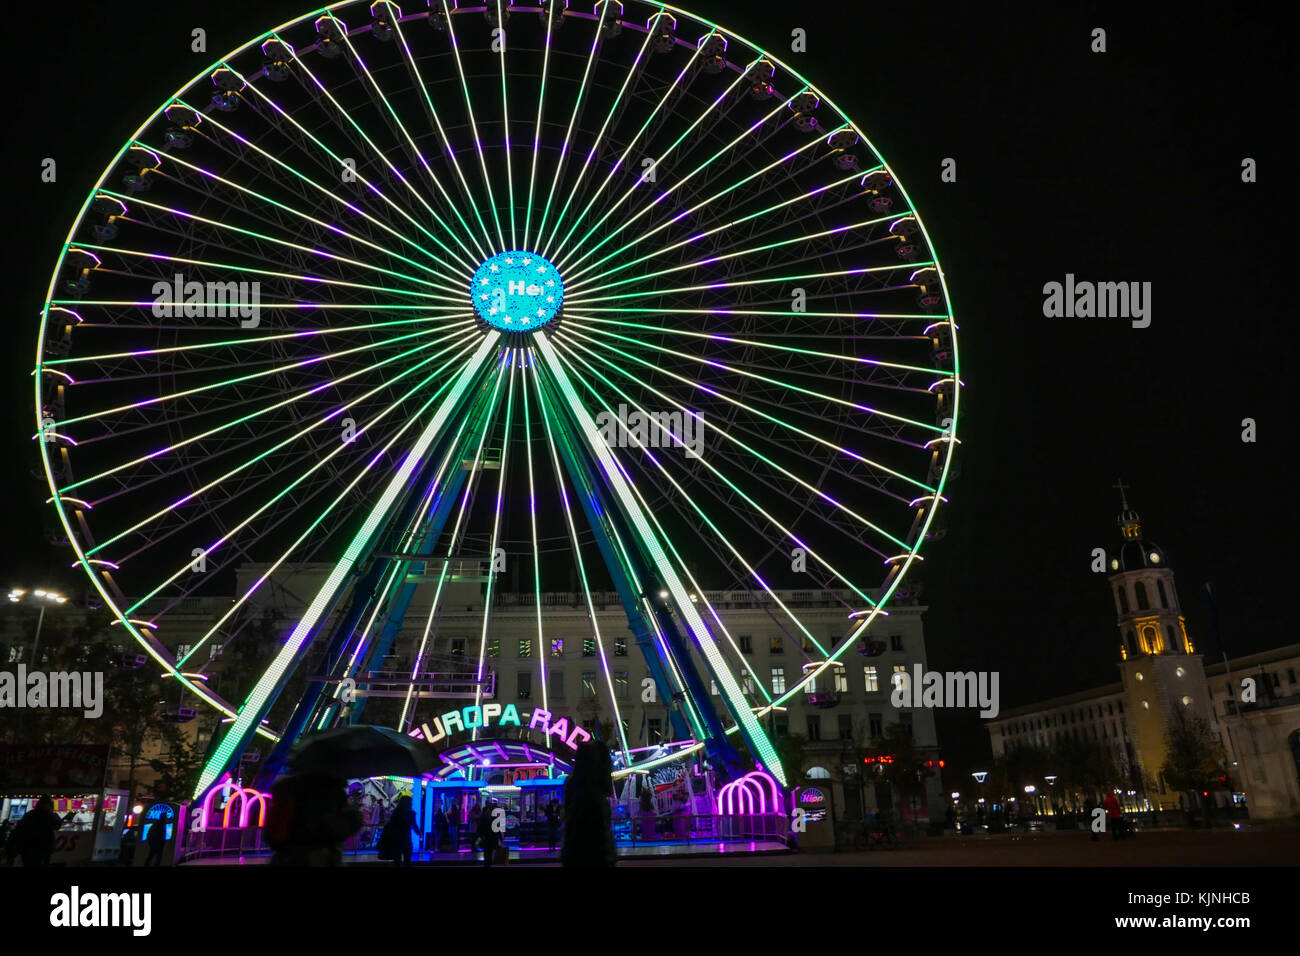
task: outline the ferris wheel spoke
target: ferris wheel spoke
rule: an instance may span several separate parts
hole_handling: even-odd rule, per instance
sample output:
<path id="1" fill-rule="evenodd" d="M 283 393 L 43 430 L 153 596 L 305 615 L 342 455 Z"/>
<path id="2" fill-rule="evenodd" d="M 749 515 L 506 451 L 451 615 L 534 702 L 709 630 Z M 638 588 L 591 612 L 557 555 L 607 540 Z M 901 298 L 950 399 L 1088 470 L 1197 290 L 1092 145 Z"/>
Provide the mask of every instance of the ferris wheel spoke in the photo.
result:
<path id="1" fill-rule="evenodd" d="M 493 243 L 488 227 L 479 210 L 480 204 L 475 197 L 463 172 L 424 79 L 402 30 L 400 18 L 395 18 L 394 25 L 404 57 L 405 66 L 421 96 L 421 101 L 442 142 L 445 155 L 455 173 L 466 202 L 482 232 L 487 247 L 480 244 L 476 233 L 472 231 L 461 215 L 457 206 L 448 195 L 447 200 L 457 214 L 474 244 L 481 258 L 487 258 Z"/>
<path id="2" fill-rule="evenodd" d="M 619 111 L 629 86 L 635 77 L 639 76 L 643 59 L 653 35 L 648 32 L 631 66 L 626 69 L 623 82 L 610 106 L 609 111 L 588 152 L 584 162 L 578 168 L 578 174 L 563 206 L 554 221 L 549 238 L 542 244 L 544 248 L 553 242 L 589 170 L 596 158 L 606 134 Z M 605 4 L 601 11 L 601 22 L 597 24 L 595 36 L 598 44 L 602 33 L 604 18 L 609 9 L 609 4 Z M 632 146 L 630 143 L 610 172 L 611 177 L 621 168 Z M 596 191 L 598 196 L 603 185 Z M 582 220 L 580 215 L 575 225 Z"/>
<path id="3" fill-rule="evenodd" d="M 558 191 L 562 172 L 569 154 L 575 126 L 585 105 L 589 78 L 601 44 L 601 32 L 598 28 L 594 34 L 565 135 L 564 142 L 556 159 L 551 188 L 547 195 L 547 200 L 538 224 L 535 245 L 541 250 L 546 248 L 542 240 L 553 201 Z M 608 8 L 607 3 L 601 14 L 602 24 Z M 551 258 L 543 250 L 541 255 Z M 551 36 L 548 32 L 548 50 Z M 539 118 L 542 111 L 539 103 Z"/>
<path id="4" fill-rule="evenodd" d="M 818 140 L 810 140 L 803 145 L 774 160 L 705 199 L 689 207 L 602 257 L 582 268 L 576 268 L 577 263 L 584 261 L 605 244 L 605 239 L 592 249 L 589 254 L 575 260 L 569 271 L 570 280 L 577 289 L 586 284 L 580 279 L 610 260 L 646 241 L 673 225 L 710 207 L 715 202 L 726 197 L 774 170 L 785 171 L 784 179 L 791 179 L 796 171 L 803 171 L 815 164 L 818 160 L 814 158 L 801 167 L 794 166 L 794 161 L 808 150 L 818 146 Z M 830 184 L 822 189 L 833 188 L 861 174 L 855 173 L 842 180 Z M 792 203 L 802 200 L 804 196 L 797 196 L 785 202 Z M 771 207 L 771 211 L 781 208 L 784 203 Z"/>
<path id="5" fill-rule="evenodd" d="M 342 413 L 345 407 L 334 410 L 302 431 L 280 442 L 256 456 L 132 526 L 100 542 L 87 551 L 87 555 L 99 553 L 127 536 L 164 517 L 175 515 L 180 507 L 197 499 L 230 477 L 254 465 L 274 452 L 281 450 L 297 439 Z M 350 443 L 338 442 L 335 448 L 319 457 L 311 456 L 306 459 L 314 462 L 296 479 L 287 483 L 283 489 L 205 551 L 205 555 L 212 551 L 236 531 L 250 523 L 272 505 L 291 494 L 295 489 L 345 450 Z M 357 430 L 357 434 L 364 437 L 369 430 L 398 408 L 402 401 L 416 394 L 454 366 L 462 357 L 457 356 L 422 379 L 397 402 L 390 404 Z M 408 420 L 374 457 L 362 463 L 362 474 L 369 470 L 398 438 L 413 425 Z M 412 374 L 433 360 L 432 358 L 414 367 Z M 450 383 L 445 383 L 435 395 L 450 387 Z M 186 523 L 182 520 L 176 528 L 184 528 Z M 314 449 L 318 454 L 323 453 L 324 447 Z M 301 463 L 302 458 L 297 458 L 295 463 Z"/>
<path id="6" fill-rule="evenodd" d="M 63 419 L 56 424 L 65 426 L 83 421 L 101 419 L 123 412 L 136 411 L 143 408 L 160 406 L 179 399 L 212 392 L 238 384 L 251 382 L 293 370 L 309 368 L 322 362 L 327 358 L 337 358 L 371 351 L 372 345 L 366 344 L 302 360 L 291 362 L 268 370 L 232 377 L 219 382 L 199 386 L 152 398 L 144 398 L 134 402 Z M 429 329 L 400 335 L 388 341 L 392 343 L 416 339 L 430 334 Z"/>
<path id="7" fill-rule="evenodd" d="M 851 177 L 833 182 L 728 221 L 669 245 L 661 247 L 615 267 L 588 276 L 586 280 L 571 280 L 566 286 L 566 290 L 577 291 L 592 288 L 591 284 L 653 259 L 659 258 L 718 234 L 727 234 L 741 225 L 761 217 L 770 216 L 796 204 L 812 200 L 858 176 L 855 172 Z M 651 236 L 680 220 L 678 216 L 668 221 L 580 271 L 579 274 L 587 273 L 620 252 L 635 246 Z M 766 231 L 775 232 L 786 228 L 787 223 L 782 222 Z M 854 197 L 843 198 L 831 208 L 851 202 Z M 875 222 L 886 221 L 898 216 L 892 216 L 870 221 Z M 811 217 L 825 210 L 812 210 L 807 215 Z M 687 213 L 707 205 L 707 200 Z"/>
<path id="8" fill-rule="evenodd" d="M 467 113 L 481 172 L 488 197 L 488 202 L 496 230 L 499 244 L 498 249 L 504 249 L 506 245 L 490 176 L 488 172 L 483 147 L 474 113 L 469 91 L 469 86 L 463 64 L 453 21 L 446 0 L 440 0 L 446 17 L 447 31 L 460 80 Z"/>
<path id="9" fill-rule="evenodd" d="M 541 150 L 541 135 L 547 84 L 550 73 L 550 61 L 552 46 L 552 41 L 556 19 L 548 16 L 545 42 L 543 50 L 543 62 L 539 87 L 529 179 L 522 248 L 529 248 L 534 204 L 538 156 Z M 543 706 L 545 710 L 545 680 L 543 676 Z"/>
<path id="10" fill-rule="evenodd" d="M 473 270 L 473 257 L 460 234 L 451 228 L 407 177 L 389 160 L 385 150 L 371 138 L 342 106 L 324 84 L 289 46 L 289 50 L 301 73 L 331 105 L 338 117 L 347 122 L 348 127 L 339 127 L 345 131 L 349 127 L 363 141 L 370 151 L 405 188 L 407 194 L 421 206 L 461 248 L 461 252 L 452 249 L 387 196 L 358 170 L 355 174 L 358 181 L 363 183 L 449 255 L 460 261 L 462 267 Z M 406 132 L 369 71 L 352 46 L 345 29 L 341 33 L 343 42 L 352 54 L 351 62 L 359 66 L 370 83 L 370 88 L 378 94 L 402 132 Z M 288 120 L 321 148 L 326 149 L 315 136 L 307 132 L 298 124 L 272 99 L 253 84 L 248 86 L 280 116 Z M 340 162 L 335 168 L 341 170 L 345 166 L 337 155 L 327 150 L 328 155 Z M 412 148 L 418 157 L 419 153 L 412 143 Z"/>
<path id="11" fill-rule="evenodd" d="M 615 726 L 626 765 L 630 763 L 630 755 L 610 668 L 593 599 L 572 510 L 557 449 L 556 430 L 564 426 L 554 417 L 539 377 L 534 373 L 534 383 L 553 468 L 554 476 L 578 574 L 587 607 L 588 621 L 608 693 L 615 720 Z M 582 493 L 575 485 L 575 493 Z"/>
<path id="12" fill-rule="evenodd" d="M 573 234 L 585 220 L 624 161 L 669 100 L 684 90 L 681 84 L 683 78 L 692 74 L 692 68 L 699 54 L 698 47 L 693 53 L 689 62 L 675 78 L 635 135 L 631 139 L 618 163 L 612 168 L 581 212 L 552 255 L 547 255 L 562 269 L 568 268 L 568 262 L 560 256 Z M 709 105 L 663 153 L 652 159 L 652 169 L 657 169 L 662 162 L 707 119 L 711 117 L 719 105 L 725 102 L 740 80 L 738 76 L 723 94 L 714 99 Z M 643 172 L 633 185 L 613 204 L 609 204 L 606 212 L 577 243 L 579 249 L 587 240 L 647 179 Z"/>
<path id="13" fill-rule="evenodd" d="M 309 640 L 313 637 L 322 617 L 333 603 L 355 564 L 368 546 L 435 438 L 444 432 L 454 411 L 492 354 L 498 349 L 499 336 L 495 332 L 485 335 L 480 345 L 455 380 L 446 383 L 446 394 L 433 418 L 425 428 L 382 494 L 275 659 L 258 681 L 229 731 L 203 769 L 198 786 L 201 791 L 215 781 L 230 756 L 259 722 L 276 689 Z M 361 472 L 336 500 L 341 500 L 365 472 Z M 413 417 L 398 434 L 415 424 Z M 431 406 L 436 399 L 431 398 L 425 407 Z"/>
<path id="14" fill-rule="evenodd" d="M 851 589 L 863 600 L 871 602 L 870 597 L 860 590 L 850 579 L 840 572 L 796 534 L 718 469 L 712 463 L 701 458 L 696 461 L 720 480 L 735 493 L 741 495 L 752 508 L 754 513 L 759 514 L 796 546 L 805 548 L 810 556 Z M 627 392 L 615 385 L 612 381 L 570 350 L 566 349 L 572 357 L 581 362 L 593 374 L 644 415 L 646 413 Z M 653 462 L 658 470 L 672 483 L 675 489 L 684 493 L 684 489 L 669 475 L 660 458 L 647 451 L 646 458 Z M 829 503 L 855 517 L 863 524 L 888 537 L 888 533 L 872 525 L 826 495 Z M 731 441 L 760 461 L 772 465 L 764 456 L 733 437 Z M 686 500 L 712 530 L 717 530 L 715 526 L 689 496 L 685 495 Z M 776 470 L 808 489 L 809 484 L 786 470 L 773 465 Z M 851 536 L 857 544 L 869 548 L 885 558 L 886 554 L 856 536 Z M 772 500 L 782 500 L 780 489 L 768 484 L 769 489 L 774 492 Z M 615 371 L 622 371 L 616 364 L 606 362 L 598 356 L 594 356 Z M 763 581 L 751 566 L 745 561 L 747 569 L 759 582 Z M 651 415 L 647 420 L 653 422 L 656 428 L 662 430 L 662 423 Z M 743 463 L 738 462 L 737 473 L 752 473 L 752 469 L 740 467 Z M 719 531 L 724 543 L 730 549 L 732 545 L 730 539 Z M 670 432 L 667 437 L 670 442 L 675 439 L 680 442 L 681 436 L 672 436 Z M 658 398 L 663 399 L 667 397 L 651 389 Z M 906 547 L 901 541 L 893 539 L 895 545 Z M 684 415 L 689 413 L 687 409 L 677 406 Z M 724 431 L 721 437 L 732 437 Z M 736 553 L 737 558 L 744 561 L 743 557 Z M 641 442 L 633 435 L 639 446 Z M 774 594 L 772 599 L 780 601 Z M 636 377 L 629 375 L 634 381 Z"/>
<path id="15" fill-rule="evenodd" d="M 79 489 L 130 468 L 164 459 L 184 448 L 245 424 L 257 418 L 299 402 L 309 397 L 343 385 L 350 380 L 374 369 L 405 360 L 440 344 L 447 339 L 454 339 L 454 343 L 429 356 L 422 364 L 439 359 L 448 352 L 459 349 L 462 355 L 468 353 L 465 344 L 469 335 L 464 331 L 453 333 L 380 361 L 364 370 L 358 370 L 294 393 L 282 400 L 236 417 L 220 425 L 155 450 L 64 486 L 59 490 L 63 493 Z M 352 400 L 353 404 L 368 400 L 419 369 L 420 365 L 406 367 L 400 373 Z M 185 415 L 163 421 L 151 420 L 146 427 L 151 429 L 176 425 L 192 416 Z M 259 402 L 259 397 L 228 404 L 224 411 L 231 412 Z M 293 427 L 294 422 L 287 422 L 261 436 L 270 437 L 278 431 Z M 149 481 L 173 476 L 187 469 L 179 469 L 171 472 L 161 472 Z M 234 446 L 238 449 L 257 440 L 249 439 Z M 107 434 L 119 434 L 116 428 Z M 197 466 L 196 462 L 189 465 L 191 469 Z M 93 438 L 82 444 L 94 442 Z"/>
<path id="16" fill-rule="evenodd" d="M 503 44 L 499 56 L 500 65 L 503 124 L 503 142 L 507 171 L 507 207 L 509 216 L 512 248 L 518 248 L 516 228 L 516 213 L 514 197 L 514 181 L 510 134 L 509 101 L 507 86 L 506 57 L 510 46 L 504 43 L 504 35 L 502 35 Z M 497 13 L 497 22 L 503 24 L 502 0 L 495 0 Z"/>
<path id="17" fill-rule="evenodd" d="M 455 271 L 455 267 L 400 230 L 380 220 L 349 200 L 340 196 L 317 180 L 301 172 L 269 151 L 209 115 L 205 121 L 239 144 L 241 148 L 251 152 L 333 201 L 336 205 L 417 250 L 444 269 Z M 382 201 L 390 211 L 398 215 L 454 258 L 458 255 L 365 176 L 363 172 L 356 170 L 355 180 L 367 188 L 372 196 Z M 337 164 L 335 170 L 348 168 L 344 158 L 333 151 L 255 87 L 249 87 L 260 95 L 272 110 Z M 291 207 L 285 206 L 253 190 L 242 187 L 230 180 L 188 163 L 170 153 L 169 159 L 219 183 L 238 189 L 285 210 L 313 221 L 319 221 Z M 326 224 L 325 228 L 342 235 L 349 235 L 338 227 Z M 349 237 L 368 244 L 358 237 Z"/>

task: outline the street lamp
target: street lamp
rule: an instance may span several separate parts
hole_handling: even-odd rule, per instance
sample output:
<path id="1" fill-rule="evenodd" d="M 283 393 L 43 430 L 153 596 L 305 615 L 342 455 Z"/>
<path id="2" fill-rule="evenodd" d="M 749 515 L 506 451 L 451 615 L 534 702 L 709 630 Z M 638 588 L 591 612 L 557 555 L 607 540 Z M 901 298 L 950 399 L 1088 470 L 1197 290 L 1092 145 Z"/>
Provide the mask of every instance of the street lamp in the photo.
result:
<path id="1" fill-rule="evenodd" d="M 49 589 L 37 588 L 30 592 L 31 598 L 39 604 L 40 610 L 34 641 L 31 663 L 35 666 L 39 664 L 38 654 L 41 632 L 46 609 L 51 604 L 61 605 L 67 603 L 67 598 L 55 591 Z M 21 603 L 28 594 L 27 589 L 17 588 L 12 588 L 8 595 L 9 602 L 15 604 Z"/>

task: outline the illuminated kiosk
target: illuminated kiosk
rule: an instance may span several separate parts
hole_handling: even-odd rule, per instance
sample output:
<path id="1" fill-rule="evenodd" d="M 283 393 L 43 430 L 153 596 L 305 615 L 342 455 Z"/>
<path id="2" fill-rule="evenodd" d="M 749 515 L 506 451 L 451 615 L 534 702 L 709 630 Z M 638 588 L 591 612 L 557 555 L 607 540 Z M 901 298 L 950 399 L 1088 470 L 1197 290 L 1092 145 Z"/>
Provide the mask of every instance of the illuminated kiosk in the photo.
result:
<path id="1" fill-rule="evenodd" d="M 42 312 L 33 371 L 36 442 L 63 537 L 110 614 L 184 696 L 226 720 L 199 776 L 195 805 L 254 749 L 270 748 L 252 787 L 264 792 L 303 733 L 370 720 L 408 732 L 448 699 L 477 706 L 493 699 L 492 616 L 510 574 L 538 596 L 533 662 L 544 710 L 549 626 L 539 596 L 567 585 L 589 613 L 583 628 L 619 781 L 676 764 L 689 781 L 706 766 L 721 788 L 761 766 L 782 787 L 796 782 L 773 745 L 786 702 L 831 682 L 936 537 L 954 464 L 961 383 L 954 316 L 935 247 L 897 176 L 854 120 L 782 58 L 690 12 L 649 0 L 512 5 L 507 45 L 479 4 L 343 1 L 279 25 L 222 57 L 146 116 L 91 189 L 59 253 Z M 314 560 L 328 565 L 243 700 L 227 700 L 204 676 L 216 648 L 239 647 L 277 598 L 276 573 Z M 667 723 L 662 739 L 689 743 L 661 756 L 630 746 L 611 660 L 618 636 L 598 628 L 592 594 L 614 592 Z M 757 673 L 714 588 L 730 588 L 763 609 L 798 661 L 778 679 Z M 266 567 L 193 635 L 185 617 L 221 576 L 248 562 Z M 478 579 L 482 624 L 463 639 L 439 630 L 450 586 Z M 844 616 L 834 631 L 814 626 L 790 590 L 831 600 Z M 423 621 L 406 620 L 418 589 L 431 594 Z"/>
<path id="2" fill-rule="evenodd" d="M 78 865 L 118 860 L 124 828 L 131 808 L 127 805 L 128 791 L 106 786 L 109 752 L 108 745 L 53 744 L 49 745 L 0 745 L 0 821 L 16 825 L 44 796 L 53 799 L 55 812 L 65 821 L 56 833 L 51 862 L 56 865 Z"/>

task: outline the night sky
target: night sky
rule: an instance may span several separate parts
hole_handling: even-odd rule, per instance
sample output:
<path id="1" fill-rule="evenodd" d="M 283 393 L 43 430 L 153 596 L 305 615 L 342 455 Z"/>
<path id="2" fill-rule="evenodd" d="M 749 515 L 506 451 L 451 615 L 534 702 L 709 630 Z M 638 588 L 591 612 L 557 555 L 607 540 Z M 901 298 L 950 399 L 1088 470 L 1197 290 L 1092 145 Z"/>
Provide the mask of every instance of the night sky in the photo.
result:
<path id="1" fill-rule="evenodd" d="M 1118 544 L 1116 477 L 1123 477 L 1148 535 L 1167 550 L 1197 649 L 1216 655 L 1200 583 L 1214 580 L 1230 654 L 1288 644 L 1295 513 L 1289 434 L 1295 411 L 1295 313 L 1282 303 L 1293 280 L 1283 239 L 1284 193 L 1295 159 L 1282 153 L 1294 82 L 1283 32 L 1266 4 L 1182 5 L 1165 15 L 1084 6 L 1047 10 L 1044 4 L 943 6 L 816 2 L 772 4 L 697 0 L 685 6 L 789 60 L 859 122 L 910 192 L 937 247 L 958 317 L 963 377 L 962 477 L 952 486 L 949 535 L 928 550 L 922 573 L 930 667 L 999 670 L 1005 707 L 1116 680 L 1117 639 L 1106 582 L 1089 571 L 1090 551 Z M 148 112 L 221 53 L 306 10 L 302 2 L 235 0 L 218 5 L 141 1 L 130 4 L 28 5 L 10 45 L 10 91 L 6 99 L 8 347 L 3 353 L 5 544 L 1 557 L 5 584 L 82 583 L 41 534 L 44 486 L 35 482 L 30 373 L 39 309 L 63 236 L 99 171 Z M 1044 319 L 1042 287 L 1069 274 L 1087 280 L 1152 282 L 1153 325 L 1134 330 L 1125 319 Z M 941 723 L 941 744 L 982 739 L 977 720 Z M 58 184 L 39 183 L 39 162 L 48 155 L 59 160 Z M 791 29 L 808 29 L 808 54 L 789 53 Z M 206 27 L 209 53 L 189 52 L 189 31 Z M 1109 53 L 1089 52 L 1092 28 L 1107 29 Z M 1259 183 L 1240 182 L 1242 158 L 1257 159 Z M 939 181 L 944 157 L 957 159 L 958 182 Z M 1258 443 L 1241 442 L 1241 420 L 1258 421 Z"/>

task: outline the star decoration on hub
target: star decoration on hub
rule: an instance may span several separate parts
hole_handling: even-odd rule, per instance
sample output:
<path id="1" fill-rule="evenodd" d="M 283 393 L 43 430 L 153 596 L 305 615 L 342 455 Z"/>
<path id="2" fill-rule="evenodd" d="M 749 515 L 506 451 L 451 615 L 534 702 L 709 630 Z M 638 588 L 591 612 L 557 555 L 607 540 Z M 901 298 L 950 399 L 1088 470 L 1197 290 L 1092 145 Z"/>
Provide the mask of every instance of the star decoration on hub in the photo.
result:
<path id="1" fill-rule="evenodd" d="M 518 333 L 536 331 L 551 322 L 557 315 L 563 302 L 563 282 L 556 267 L 544 257 L 531 252 L 513 250 L 495 254 L 481 263 L 470 281 L 471 301 L 478 315 L 492 328 Z"/>

